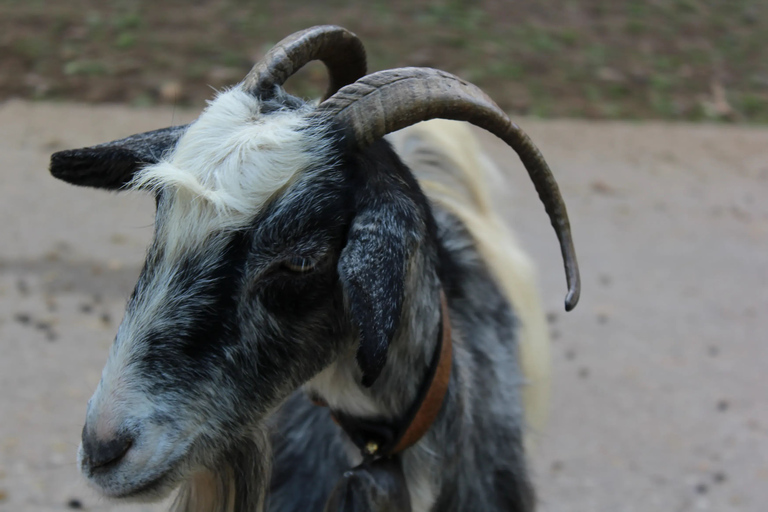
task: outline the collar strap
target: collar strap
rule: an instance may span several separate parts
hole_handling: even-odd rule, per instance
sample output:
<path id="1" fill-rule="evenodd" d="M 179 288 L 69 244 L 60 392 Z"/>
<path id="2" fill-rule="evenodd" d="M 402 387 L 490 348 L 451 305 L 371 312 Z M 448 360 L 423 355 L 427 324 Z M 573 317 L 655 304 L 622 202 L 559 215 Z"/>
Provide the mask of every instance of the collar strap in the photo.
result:
<path id="1" fill-rule="evenodd" d="M 449 312 L 444 293 L 440 289 L 441 321 L 437 344 L 426 376 L 413 403 L 405 415 L 398 420 L 392 421 L 381 419 L 361 419 L 332 411 L 333 418 L 341 427 L 358 447 L 366 460 L 383 458 L 396 454 L 410 447 L 420 440 L 433 424 L 443 404 L 450 380 L 452 361 L 452 342 Z M 314 401 L 319 405 L 326 405 L 321 401 Z"/>

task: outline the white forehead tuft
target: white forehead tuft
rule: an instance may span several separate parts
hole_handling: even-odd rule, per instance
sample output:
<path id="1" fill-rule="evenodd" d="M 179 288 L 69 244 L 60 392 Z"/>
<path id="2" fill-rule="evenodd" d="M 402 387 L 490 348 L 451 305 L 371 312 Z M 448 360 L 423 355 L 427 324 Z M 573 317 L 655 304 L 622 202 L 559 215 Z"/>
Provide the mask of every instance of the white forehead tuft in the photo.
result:
<path id="1" fill-rule="evenodd" d="M 162 222 L 170 229 L 192 230 L 204 235 L 214 229 L 229 229 L 244 226 L 259 212 L 266 202 L 287 185 L 296 175 L 305 170 L 329 164 L 330 153 L 327 138 L 316 128 L 307 129 L 306 109 L 277 111 L 262 115 L 259 100 L 238 87 L 219 94 L 180 138 L 175 148 L 155 164 L 146 167 L 137 174 L 132 183 L 133 188 L 164 189 L 164 193 L 173 194 L 172 210 Z"/>

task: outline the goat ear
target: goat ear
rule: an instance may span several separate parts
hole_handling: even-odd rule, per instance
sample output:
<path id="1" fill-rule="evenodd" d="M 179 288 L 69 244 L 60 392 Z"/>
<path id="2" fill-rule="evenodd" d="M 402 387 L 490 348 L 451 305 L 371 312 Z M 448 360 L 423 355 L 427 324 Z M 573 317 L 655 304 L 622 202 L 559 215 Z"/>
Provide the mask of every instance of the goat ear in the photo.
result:
<path id="1" fill-rule="evenodd" d="M 352 319 L 359 331 L 360 343 L 357 353 L 357 361 L 363 373 L 362 384 L 369 388 L 378 377 L 385 366 L 389 345 L 399 325 L 404 296 L 406 269 L 411 251 L 410 246 L 413 217 L 395 203 L 377 201 L 358 213 L 350 229 L 346 245 L 341 254 L 338 266 L 339 275 L 349 303 Z"/>
<path id="2" fill-rule="evenodd" d="M 145 165 L 158 162 L 163 153 L 174 146 L 187 127 L 187 125 L 171 127 L 130 136 L 126 138 L 90 147 L 63 151 L 55 153 L 51 156 L 50 171 L 53 176 L 74 185 L 101 188 L 111 190 L 119 190 L 131 181 L 136 171 Z"/>

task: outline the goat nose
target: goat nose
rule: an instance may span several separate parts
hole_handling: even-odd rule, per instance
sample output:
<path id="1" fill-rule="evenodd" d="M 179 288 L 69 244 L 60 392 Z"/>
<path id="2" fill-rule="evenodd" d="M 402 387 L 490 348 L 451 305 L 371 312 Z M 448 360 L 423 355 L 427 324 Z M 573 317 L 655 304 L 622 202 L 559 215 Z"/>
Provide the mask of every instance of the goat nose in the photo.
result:
<path id="1" fill-rule="evenodd" d="M 102 440 L 96 436 L 88 433 L 84 426 L 82 437 L 82 452 L 84 460 L 91 470 L 106 466 L 117 462 L 121 460 L 133 445 L 134 437 L 127 433 L 121 433 L 112 439 Z"/>

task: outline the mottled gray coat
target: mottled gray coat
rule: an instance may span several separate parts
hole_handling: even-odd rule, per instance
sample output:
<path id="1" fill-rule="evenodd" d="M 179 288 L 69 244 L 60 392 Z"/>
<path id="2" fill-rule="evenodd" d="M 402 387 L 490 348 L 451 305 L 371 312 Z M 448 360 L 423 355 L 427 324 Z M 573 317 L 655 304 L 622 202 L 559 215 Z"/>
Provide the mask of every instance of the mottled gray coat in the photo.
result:
<path id="1" fill-rule="evenodd" d="M 90 401 L 79 456 L 80 466 L 90 483 L 107 496 L 146 499 L 162 497 L 181 485 L 176 509 L 194 511 L 320 511 L 343 472 L 360 461 L 359 453 L 330 418 L 329 409 L 312 406 L 305 391 L 324 399 L 334 410 L 362 417 L 398 418 L 410 406 L 424 377 L 437 340 L 440 318 L 440 288 L 446 293 L 453 333 L 453 368 L 449 390 L 437 421 L 419 443 L 401 455 L 413 511 L 531 511 L 534 501 L 525 463 L 518 341 L 520 320 L 473 236 L 457 216 L 425 196 L 412 171 L 421 174 L 450 163 L 441 148 L 414 142 L 406 151 L 411 171 L 383 139 L 362 151 L 352 149 L 332 127 L 307 118 L 313 107 L 280 92 L 267 103 L 234 89 L 219 96 L 193 125 L 130 138 L 53 157 L 52 171 L 74 183 L 110 189 L 126 185 L 150 190 L 157 196 L 156 234 L 95 394 Z"/>

